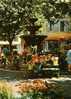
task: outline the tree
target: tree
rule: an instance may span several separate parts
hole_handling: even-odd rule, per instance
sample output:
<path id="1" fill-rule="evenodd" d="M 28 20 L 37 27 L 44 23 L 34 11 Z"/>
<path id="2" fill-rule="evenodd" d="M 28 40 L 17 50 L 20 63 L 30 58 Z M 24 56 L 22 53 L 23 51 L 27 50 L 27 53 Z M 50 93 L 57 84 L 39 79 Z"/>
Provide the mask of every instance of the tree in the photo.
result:
<path id="1" fill-rule="evenodd" d="M 32 0 L 1 0 L 0 3 L 0 35 L 2 38 L 3 39 L 8 41 L 9 43 L 10 53 L 12 50 L 12 43 L 14 39 L 15 39 L 17 35 L 21 33 L 21 32 L 24 28 L 25 25 L 30 24 L 29 22 L 29 18 L 31 17 L 35 17 L 35 14 L 37 6 L 38 5 L 40 4 L 39 0 L 34 1 Z"/>
<path id="2" fill-rule="evenodd" d="M 56 24 L 59 20 L 61 18 L 66 18 L 64 17 L 69 16 L 70 18 L 71 14 L 71 2 L 65 2 L 65 0 L 64 1 L 60 0 L 45 0 L 45 2 L 42 8 L 43 14 L 50 24 L 50 31 L 52 29 L 52 25 Z"/>
<path id="3" fill-rule="evenodd" d="M 1 34 L 0 34 L 2 37 L 2 39 L 7 40 L 8 40 L 9 43 L 10 51 L 12 51 L 12 42 L 15 38 L 17 34 L 18 36 L 18 34 L 20 31 L 22 27 L 23 13 L 24 13 L 23 10 L 16 5 L 16 1 L 15 3 L 14 0 L 12 2 L 9 0 L 10 1 L 4 0 L 2 1 L 0 1 L 0 30 Z M 16 8 L 17 6 L 18 8 L 19 9 Z"/>

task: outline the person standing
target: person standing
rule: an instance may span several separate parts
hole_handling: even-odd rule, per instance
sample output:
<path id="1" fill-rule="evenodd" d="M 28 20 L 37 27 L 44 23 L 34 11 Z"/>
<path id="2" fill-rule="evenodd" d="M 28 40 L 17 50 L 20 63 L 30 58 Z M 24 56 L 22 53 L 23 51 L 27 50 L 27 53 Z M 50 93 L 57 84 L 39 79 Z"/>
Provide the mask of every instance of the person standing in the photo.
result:
<path id="1" fill-rule="evenodd" d="M 69 49 L 67 53 L 67 59 L 68 67 L 68 71 L 71 72 L 71 49 Z"/>
<path id="2" fill-rule="evenodd" d="M 58 53 L 59 59 L 59 63 L 60 73 L 64 73 L 68 71 L 68 65 L 67 60 L 67 56 L 65 52 L 63 53 L 64 52 L 60 52 Z"/>

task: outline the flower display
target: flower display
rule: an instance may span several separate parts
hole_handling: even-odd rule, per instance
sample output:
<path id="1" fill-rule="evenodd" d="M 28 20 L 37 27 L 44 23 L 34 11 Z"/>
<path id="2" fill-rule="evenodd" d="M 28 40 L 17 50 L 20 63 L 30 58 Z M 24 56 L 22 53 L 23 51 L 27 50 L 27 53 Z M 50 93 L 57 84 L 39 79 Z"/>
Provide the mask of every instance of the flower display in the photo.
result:
<path id="1" fill-rule="evenodd" d="M 29 96 L 29 99 L 44 99 L 50 97 L 54 97 L 54 99 L 63 99 L 60 97 L 63 97 L 63 88 L 59 85 L 55 83 L 49 83 L 45 80 L 41 79 L 35 79 L 33 80 L 26 80 L 25 82 L 25 80 L 21 82 L 21 81 L 14 83 L 12 81 L 12 83 L 5 81 L 6 82 L 2 81 L 0 83 L 0 99 L 28 99 Z M 31 97 L 33 98 L 30 98 Z"/>
<path id="2" fill-rule="evenodd" d="M 15 88 L 17 92 L 22 92 L 20 93 L 25 92 L 29 92 L 30 90 L 39 91 L 46 91 L 48 88 L 45 83 L 45 81 L 41 80 L 32 80 L 34 81 L 27 82 L 23 82 L 14 86 L 15 87 L 14 90 Z"/>

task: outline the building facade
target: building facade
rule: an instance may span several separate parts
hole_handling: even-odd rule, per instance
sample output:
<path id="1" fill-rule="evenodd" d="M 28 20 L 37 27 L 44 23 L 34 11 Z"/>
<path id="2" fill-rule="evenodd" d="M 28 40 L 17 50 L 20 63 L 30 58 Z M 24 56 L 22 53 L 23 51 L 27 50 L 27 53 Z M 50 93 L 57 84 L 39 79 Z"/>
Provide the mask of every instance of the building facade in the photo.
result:
<path id="1" fill-rule="evenodd" d="M 71 31 L 70 27 L 71 28 L 71 23 L 69 18 L 66 18 L 66 19 L 60 19 L 56 24 L 52 24 L 50 25 L 50 23 L 48 23 L 48 26 L 47 29 L 48 29 L 48 32 L 70 32 Z M 51 27 L 50 27 L 51 26 Z"/>
<path id="2" fill-rule="evenodd" d="M 12 45 L 15 51 L 16 51 L 20 52 L 21 50 L 21 40 L 19 36 L 12 42 Z M 4 46 L 7 47 L 9 46 L 9 42 L 7 41 L 0 40 L 0 50 L 1 48 L 1 51 Z"/>
<path id="3" fill-rule="evenodd" d="M 58 42 L 56 38 L 56 36 L 54 40 L 48 40 L 49 36 L 51 33 L 52 35 L 58 34 L 58 35 L 61 34 L 61 39 L 64 39 L 66 33 L 67 34 L 67 33 L 71 33 L 71 19 L 68 18 L 65 18 L 65 19 L 60 19 L 56 24 L 50 24 L 50 23 L 47 23 L 46 27 L 47 27 L 47 30 L 46 31 L 47 31 L 47 34 L 46 35 L 47 35 L 47 39 L 44 41 L 43 50 L 44 50 L 44 53 L 46 51 L 46 52 L 50 50 L 53 50 L 54 47 L 57 47 L 58 48 L 59 45 L 58 45 Z M 64 44 L 66 45 L 67 44 L 68 45 L 68 41 L 70 45 L 71 40 L 69 36 L 69 40 L 65 41 Z M 64 32 L 66 32 L 64 33 Z M 55 42 L 53 43 L 53 42 Z M 63 34 L 63 35 L 62 35 Z M 60 39 L 60 38 L 59 38 Z M 53 45 L 54 44 L 54 45 Z"/>

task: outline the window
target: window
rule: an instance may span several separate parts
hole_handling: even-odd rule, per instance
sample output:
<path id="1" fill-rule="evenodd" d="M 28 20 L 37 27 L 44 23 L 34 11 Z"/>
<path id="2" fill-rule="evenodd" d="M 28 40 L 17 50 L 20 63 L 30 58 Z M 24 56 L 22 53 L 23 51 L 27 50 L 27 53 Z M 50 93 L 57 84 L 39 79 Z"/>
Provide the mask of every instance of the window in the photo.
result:
<path id="1" fill-rule="evenodd" d="M 60 31 L 64 31 L 64 21 L 61 21 L 60 24 Z"/>
<path id="2" fill-rule="evenodd" d="M 57 41 L 49 41 L 48 44 L 48 49 L 51 51 L 56 51 L 58 49 L 59 45 Z"/>

